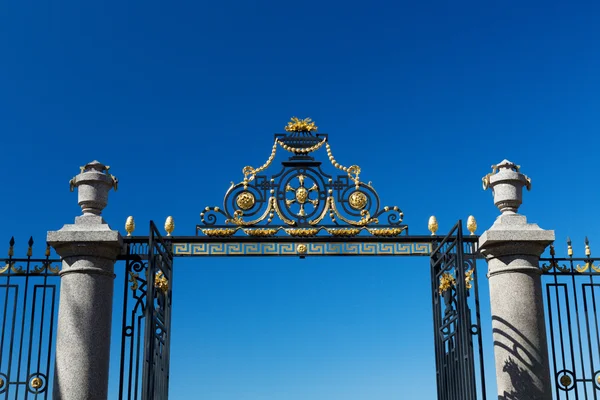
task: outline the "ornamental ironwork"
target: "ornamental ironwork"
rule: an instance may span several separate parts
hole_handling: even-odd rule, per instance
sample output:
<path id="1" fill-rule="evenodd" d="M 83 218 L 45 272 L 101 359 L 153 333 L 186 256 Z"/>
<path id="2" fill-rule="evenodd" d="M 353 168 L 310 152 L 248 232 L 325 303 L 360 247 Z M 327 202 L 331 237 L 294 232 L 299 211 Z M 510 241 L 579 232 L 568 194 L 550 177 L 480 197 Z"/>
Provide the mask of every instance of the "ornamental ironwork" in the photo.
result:
<path id="1" fill-rule="evenodd" d="M 227 237 L 235 235 L 258 236 L 288 235 L 294 237 L 333 236 L 349 237 L 359 235 L 369 235 L 383 237 L 397 236 L 407 231 L 407 226 L 402 224 L 403 214 L 399 207 L 382 205 L 379 196 L 372 184 L 361 179 L 361 168 L 357 165 L 344 166 L 334 158 L 327 134 L 316 134 L 317 127 L 311 119 L 300 120 L 294 117 L 285 128 L 286 134 L 276 134 L 270 155 L 262 166 L 256 168 L 249 166 L 242 168 L 243 180 L 232 184 L 225 194 L 222 206 L 205 207 L 201 213 L 201 224 L 197 225 L 196 235 Z M 287 160 L 283 161 L 281 169 L 273 174 L 266 173 L 276 157 L 279 148 L 291 154 Z M 336 175 L 326 172 L 322 162 L 317 159 L 318 151 L 326 150 L 327 158 L 332 167 L 341 172 Z"/>

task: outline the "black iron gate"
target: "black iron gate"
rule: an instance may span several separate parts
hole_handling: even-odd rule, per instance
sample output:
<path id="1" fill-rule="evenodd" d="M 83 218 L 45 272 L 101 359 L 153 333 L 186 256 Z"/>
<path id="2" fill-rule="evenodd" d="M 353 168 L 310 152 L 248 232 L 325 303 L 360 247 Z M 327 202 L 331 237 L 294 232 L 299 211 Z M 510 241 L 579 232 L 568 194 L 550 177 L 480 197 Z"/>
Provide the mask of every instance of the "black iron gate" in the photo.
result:
<path id="1" fill-rule="evenodd" d="M 485 388 L 481 330 L 477 284 L 476 255 L 476 240 L 464 240 L 462 233 L 462 224 L 460 220 L 445 238 L 435 242 L 436 248 L 431 252 L 432 295 L 437 388 L 439 400 L 467 400 L 486 399 Z"/>
<path id="2" fill-rule="evenodd" d="M 150 233 L 148 237 L 136 238 L 128 237 L 125 241 L 125 253 L 122 257 L 126 262 L 126 279 L 124 291 L 124 300 L 122 334 L 119 399 L 164 400 L 168 398 L 170 336 L 172 292 L 172 271 L 173 257 L 171 240 L 163 238 L 152 220 L 150 226 Z"/>

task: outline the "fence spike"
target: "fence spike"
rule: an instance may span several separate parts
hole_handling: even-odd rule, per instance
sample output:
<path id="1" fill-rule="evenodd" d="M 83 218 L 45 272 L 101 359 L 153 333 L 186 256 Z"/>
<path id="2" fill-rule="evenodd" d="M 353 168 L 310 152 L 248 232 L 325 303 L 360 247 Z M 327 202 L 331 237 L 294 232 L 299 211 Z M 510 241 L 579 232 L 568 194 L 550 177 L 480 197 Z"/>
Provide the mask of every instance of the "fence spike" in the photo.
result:
<path id="1" fill-rule="evenodd" d="M 592 256 L 591 255 L 591 251 L 590 249 L 588 237 L 586 235 L 585 240 L 585 255 L 588 257 Z"/>
<path id="2" fill-rule="evenodd" d="M 28 242 L 27 258 L 32 256 L 32 247 L 34 243 L 33 239 L 31 236 Z"/>

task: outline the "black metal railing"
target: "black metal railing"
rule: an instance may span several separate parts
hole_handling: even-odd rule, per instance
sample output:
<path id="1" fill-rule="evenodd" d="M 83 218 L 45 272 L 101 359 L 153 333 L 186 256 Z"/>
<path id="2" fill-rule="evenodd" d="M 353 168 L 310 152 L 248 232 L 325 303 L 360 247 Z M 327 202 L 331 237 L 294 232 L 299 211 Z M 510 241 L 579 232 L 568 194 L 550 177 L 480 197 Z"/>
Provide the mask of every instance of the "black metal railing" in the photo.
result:
<path id="1" fill-rule="evenodd" d="M 51 257 L 51 249 L 47 245 L 44 258 L 33 258 L 33 239 L 29 238 L 26 256 L 22 258 L 14 257 L 15 239 L 11 238 L 9 245 L 8 257 L 0 261 L 0 399 L 50 399 L 54 372 L 56 325 L 58 311 L 60 259 Z"/>
<path id="2" fill-rule="evenodd" d="M 432 296 L 437 390 L 439 400 L 486 400 L 486 393 L 478 289 L 476 261 L 478 257 L 476 237 L 464 238 L 462 234 L 462 224 L 460 220 L 445 238 L 434 241 L 434 249 L 431 255 Z"/>
<path id="3" fill-rule="evenodd" d="M 172 267 L 173 257 L 171 240 L 162 238 L 153 222 L 150 223 L 150 235 L 141 239 L 128 237 L 124 242 L 124 251 L 120 258 L 125 261 L 125 277 L 120 368 L 119 399 L 136 400 L 164 400 L 168 398 L 170 331 L 172 291 Z"/>
<path id="4" fill-rule="evenodd" d="M 546 322 L 548 338 L 551 376 L 554 399 L 600 399 L 600 323 L 598 313 L 600 306 L 600 266 L 591 255 L 587 238 L 585 242 L 585 258 L 574 258 L 570 240 L 568 242 L 568 258 L 556 258 L 553 246 L 550 251 L 551 258 L 541 258 L 542 281 L 546 314 Z"/>

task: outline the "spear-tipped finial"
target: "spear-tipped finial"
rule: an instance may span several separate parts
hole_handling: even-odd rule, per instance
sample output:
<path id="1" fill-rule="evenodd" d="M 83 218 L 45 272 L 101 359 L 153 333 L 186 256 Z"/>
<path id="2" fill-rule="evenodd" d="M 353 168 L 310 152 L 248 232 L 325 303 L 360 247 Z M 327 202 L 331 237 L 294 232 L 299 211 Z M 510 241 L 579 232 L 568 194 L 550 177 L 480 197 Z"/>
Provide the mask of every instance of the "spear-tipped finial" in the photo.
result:
<path id="1" fill-rule="evenodd" d="M 27 258 L 32 256 L 32 247 L 34 243 L 33 239 L 31 236 L 28 242 Z"/>
<path id="2" fill-rule="evenodd" d="M 8 255 L 9 257 L 13 257 L 14 255 L 14 245 L 15 243 L 14 236 L 10 238 L 9 245 Z"/>
<path id="3" fill-rule="evenodd" d="M 429 219 L 428 224 L 428 229 L 431 233 L 431 236 L 435 236 L 438 229 L 438 224 L 437 220 L 435 216 L 431 216 Z"/>
<path id="4" fill-rule="evenodd" d="M 570 237 L 567 237 L 567 243 L 568 247 L 567 249 L 567 253 L 569 257 L 572 257 L 573 255 L 572 243 Z"/>
<path id="5" fill-rule="evenodd" d="M 592 256 L 591 255 L 591 251 L 590 249 L 588 237 L 586 235 L 585 240 L 585 255 L 588 257 Z"/>

